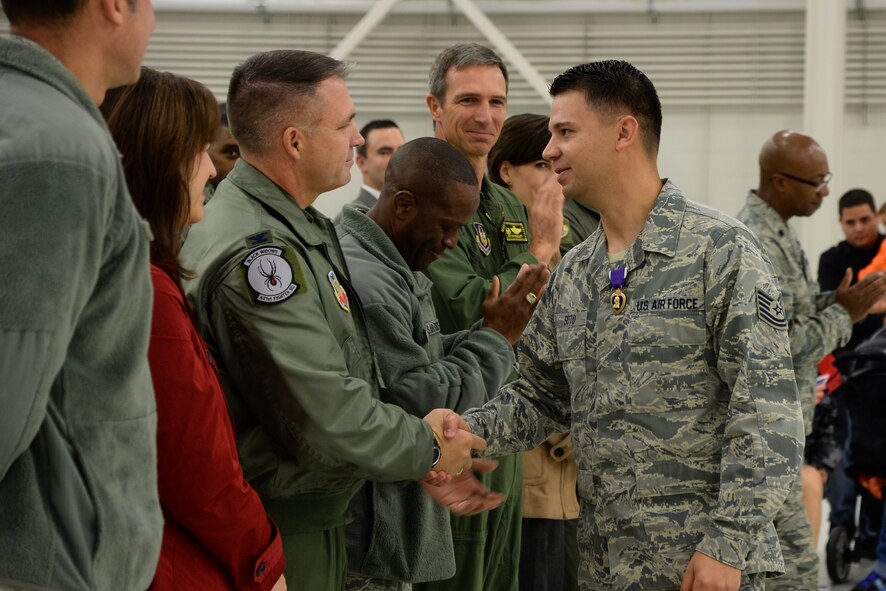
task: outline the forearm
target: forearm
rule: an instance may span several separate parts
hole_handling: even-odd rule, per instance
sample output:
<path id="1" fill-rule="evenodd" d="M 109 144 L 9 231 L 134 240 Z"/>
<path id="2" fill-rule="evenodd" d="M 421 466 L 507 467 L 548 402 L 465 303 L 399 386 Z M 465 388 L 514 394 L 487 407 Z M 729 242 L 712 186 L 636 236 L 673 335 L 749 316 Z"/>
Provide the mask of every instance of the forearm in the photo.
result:
<path id="1" fill-rule="evenodd" d="M 789 318 L 789 329 L 791 353 L 794 366 L 798 368 L 813 367 L 830 352 L 848 342 L 852 332 L 852 322 L 846 309 L 841 304 L 833 303 L 820 310 L 813 316 Z"/>

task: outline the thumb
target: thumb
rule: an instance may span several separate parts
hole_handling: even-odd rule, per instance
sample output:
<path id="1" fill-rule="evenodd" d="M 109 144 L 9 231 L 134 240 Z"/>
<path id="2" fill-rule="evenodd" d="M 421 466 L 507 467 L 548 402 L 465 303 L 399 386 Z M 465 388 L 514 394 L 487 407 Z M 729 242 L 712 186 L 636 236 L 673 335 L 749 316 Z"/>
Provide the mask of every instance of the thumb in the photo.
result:
<path id="1" fill-rule="evenodd" d="M 847 268 L 844 277 L 838 287 L 838 289 L 845 289 L 849 287 L 852 281 L 853 272 L 851 268 Z"/>
<path id="2" fill-rule="evenodd" d="M 490 289 L 486 297 L 486 302 L 491 303 L 498 299 L 500 292 L 500 278 L 496 275 L 492 277 Z"/>

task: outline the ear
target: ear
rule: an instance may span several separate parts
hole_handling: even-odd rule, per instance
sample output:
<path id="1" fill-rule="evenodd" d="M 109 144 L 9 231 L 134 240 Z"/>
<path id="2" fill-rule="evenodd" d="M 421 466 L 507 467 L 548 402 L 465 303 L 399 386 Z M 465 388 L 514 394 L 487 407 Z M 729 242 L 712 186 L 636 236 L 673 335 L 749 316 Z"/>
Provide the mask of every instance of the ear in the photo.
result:
<path id="1" fill-rule="evenodd" d="M 505 161 L 500 164 L 499 169 L 499 175 L 503 182 L 510 188 L 511 183 L 510 170 L 510 165 L 508 161 Z"/>
<path id="2" fill-rule="evenodd" d="M 284 129 L 281 136 L 282 147 L 287 155 L 295 160 L 299 160 L 301 156 L 301 152 L 304 148 L 304 142 L 305 138 L 301 131 L 297 128 L 291 126 Z"/>
<path id="3" fill-rule="evenodd" d="M 632 146 L 639 141 L 639 124 L 635 117 L 626 114 L 617 120 L 616 125 L 617 134 L 615 146 L 616 151 L 622 151 Z"/>
<path id="4" fill-rule="evenodd" d="M 127 0 L 99 0 L 100 9 L 105 19 L 118 26 L 124 24 L 126 15 L 131 13 Z"/>
<path id="5" fill-rule="evenodd" d="M 440 123 L 440 111 L 442 110 L 442 106 L 437 98 L 431 94 L 426 94 L 426 102 L 430 112 L 432 118 L 435 123 Z"/>
<path id="6" fill-rule="evenodd" d="M 414 218 L 417 212 L 416 207 L 416 201 L 413 192 L 402 190 L 395 193 L 393 200 L 394 215 L 396 220 L 403 222 L 407 222 Z"/>
<path id="7" fill-rule="evenodd" d="M 367 174 L 366 159 L 361 155 L 357 154 L 355 158 L 356 164 L 363 174 Z"/>

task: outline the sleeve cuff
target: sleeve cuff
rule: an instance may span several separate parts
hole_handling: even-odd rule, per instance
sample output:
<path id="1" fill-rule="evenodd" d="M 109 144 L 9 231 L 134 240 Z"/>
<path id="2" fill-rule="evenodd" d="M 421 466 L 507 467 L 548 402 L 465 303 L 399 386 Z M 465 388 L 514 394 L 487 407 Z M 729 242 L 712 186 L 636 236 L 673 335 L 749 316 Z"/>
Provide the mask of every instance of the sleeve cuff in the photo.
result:
<path id="1" fill-rule="evenodd" d="M 282 575 L 285 569 L 285 558 L 283 552 L 282 543 L 279 531 L 275 523 L 269 519 L 272 530 L 272 535 L 270 543 L 264 551 L 253 563 L 251 584 L 244 588 L 253 589 L 257 591 L 269 591 Z"/>
<path id="2" fill-rule="evenodd" d="M 749 543 L 745 540 L 741 540 L 727 534 L 715 526 L 711 526 L 696 548 L 697 551 L 732 567 L 743 570 L 747 567 L 747 560 L 750 550 Z"/>

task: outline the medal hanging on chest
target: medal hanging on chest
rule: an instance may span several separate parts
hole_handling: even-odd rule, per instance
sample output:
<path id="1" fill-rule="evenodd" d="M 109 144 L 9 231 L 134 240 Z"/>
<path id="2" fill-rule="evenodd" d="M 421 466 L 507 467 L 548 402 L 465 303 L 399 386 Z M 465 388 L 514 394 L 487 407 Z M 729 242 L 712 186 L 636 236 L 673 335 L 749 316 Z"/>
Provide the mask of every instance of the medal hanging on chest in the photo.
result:
<path id="1" fill-rule="evenodd" d="M 623 267 L 610 270 L 609 274 L 610 284 L 613 290 L 610 296 L 610 303 L 612 307 L 613 313 L 617 315 L 623 312 L 627 303 L 627 297 L 621 288 L 624 286 L 626 277 L 626 269 Z"/>

